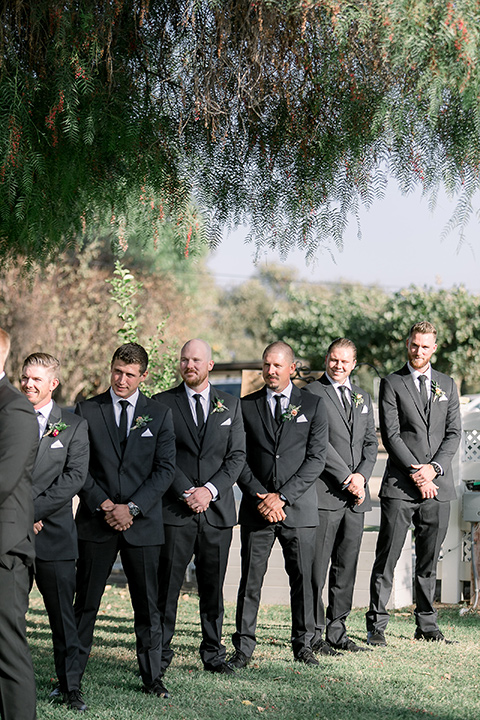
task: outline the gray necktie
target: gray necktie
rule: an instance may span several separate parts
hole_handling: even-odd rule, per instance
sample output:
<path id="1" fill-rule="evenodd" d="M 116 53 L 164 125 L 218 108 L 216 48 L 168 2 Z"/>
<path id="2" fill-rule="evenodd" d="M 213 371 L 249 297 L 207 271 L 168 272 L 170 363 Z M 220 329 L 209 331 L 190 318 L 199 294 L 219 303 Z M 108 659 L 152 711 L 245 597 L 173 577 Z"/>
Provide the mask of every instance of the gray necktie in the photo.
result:
<path id="1" fill-rule="evenodd" d="M 342 402 L 348 422 L 351 423 L 351 411 L 352 407 L 350 403 L 347 398 L 347 394 L 348 388 L 344 385 L 340 385 L 339 388 L 341 395 Z"/>
<path id="2" fill-rule="evenodd" d="M 427 412 L 428 406 L 428 395 L 426 385 L 427 379 L 425 375 L 421 374 L 418 377 L 420 388 L 420 396 L 422 408 Z"/>

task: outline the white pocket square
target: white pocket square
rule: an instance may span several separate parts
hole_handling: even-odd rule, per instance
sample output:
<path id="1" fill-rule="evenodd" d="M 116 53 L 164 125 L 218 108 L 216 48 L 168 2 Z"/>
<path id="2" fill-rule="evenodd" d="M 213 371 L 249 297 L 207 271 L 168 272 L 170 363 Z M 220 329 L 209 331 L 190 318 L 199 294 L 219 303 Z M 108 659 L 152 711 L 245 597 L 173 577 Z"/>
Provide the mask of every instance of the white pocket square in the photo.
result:
<path id="1" fill-rule="evenodd" d="M 448 400 L 447 396 L 443 395 L 439 398 L 439 402 L 445 401 L 449 401 Z"/>
<path id="2" fill-rule="evenodd" d="M 296 421 L 297 423 L 301 423 L 308 422 L 308 420 L 304 414 L 303 414 L 298 417 L 297 417 Z"/>
<path id="3" fill-rule="evenodd" d="M 368 408 L 365 404 L 362 408 L 361 414 L 365 414 L 368 413 Z"/>
<path id="4" fill-rule="evenodd" d="M 141 437 L 153 437 L 153 435 L 149 428 L 147 428 L 141 435 Z"/>
<path id="5" fill-rule="evenodd" d="M 61 441 L 60 440 L 56 440 L 50 447 L 51 449 L 62 448 L 64 447 Z"/>
<path id="6" fill-rule="evenodd" d="M 231 418 L 227 418 L 222 424 L 221 422 L 221 426 L 227 426 L 231 425 Z"/>

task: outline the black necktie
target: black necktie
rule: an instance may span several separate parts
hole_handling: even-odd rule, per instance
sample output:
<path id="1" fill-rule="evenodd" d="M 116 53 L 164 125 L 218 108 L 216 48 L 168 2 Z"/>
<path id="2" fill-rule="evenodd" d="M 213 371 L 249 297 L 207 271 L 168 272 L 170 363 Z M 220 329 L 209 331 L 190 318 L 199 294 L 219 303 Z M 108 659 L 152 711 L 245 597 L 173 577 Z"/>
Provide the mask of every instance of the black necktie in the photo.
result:
<path id="1" fill-rule="evenodd" d="M 275 416 L 274 414 L 276 424 L 279 428 L 282 422 L 282 416 L 283 412 L 282 410 L 281 401 L 284 396 L 281 394 L 279 395 L 275 395 L 276 406 L 275 407 Z"/>
<path id="2" fill-rule="evenodd" d="M 201 401 L 201 394 L 195 394 L 194 397 L 196 404 L 197 426 L 198 433 L 201 437 L 203 431 L 205 422 L 203 408 Z"/>
<path id="3" fill-rule="evenodd" d="M 36 414 L 39 427 L 39 436 L 41 440 L 42 438 L 44 433 L 43 428 L 43 415 L 40 411 L 36 411 Z"/>
<path id="4" fill-rule="evenodd" d="M 428 404 L 428 397 L 426 385 L 427 379 L 425 375 L 421 374 L 418 377 L 420 388 L 420 394 L 421 404 L 425 412 L 427 412 Z"/>
<path id="5" fill-rule="evenodd" d="M 340 385 L 339 388 L 341 394 L 342 404 L 344 408 L 346 414 L 347 420 L 350 424 L 351 420 L 351 409 L 352 407 L 347 398 L 347 387 L 344 385 Z"/>
<path id="6" fill-rule="evenodd" d="M 123 454 L 127 439 L 127 431 L 128 423 L 127 408 L 130 403 L 126 400 L 120 400 L 121 410 L 120 420 L 119 425 L 119 436 L 120 444 Z"/>

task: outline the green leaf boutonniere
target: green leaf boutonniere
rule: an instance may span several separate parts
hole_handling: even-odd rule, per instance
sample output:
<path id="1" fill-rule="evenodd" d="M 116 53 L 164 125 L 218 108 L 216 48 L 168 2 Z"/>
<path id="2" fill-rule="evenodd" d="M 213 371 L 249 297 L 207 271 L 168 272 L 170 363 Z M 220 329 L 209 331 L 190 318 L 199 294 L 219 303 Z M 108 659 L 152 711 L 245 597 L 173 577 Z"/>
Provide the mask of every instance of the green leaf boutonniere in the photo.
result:
<path id="1" fill-rule="evenodd" d="M 299 413 L 301 406 L 295 406 L 291 404 L 289 404 L 288 408 L 282 415 L 282 422 L 295 420 Z"/>
<path id="2" fill-rule="evenodd" d="M 360 394 L 355 392 L 352 392 L 351 396 L 352 402 L 356 408 L 361 405 L 364 404 L 364 400 L 363 395 Z"/>
<path id="3" fill-rule="evenodd" d="M 147 424 L 147 423 L 151 422 L 153 418 L 148 415 L 143 415 L 145 416 L 138 416 L 135 420 L 135 424 L 131 426 L 131 431 L 136 429 L 140 429 L 144 428 Z"/>
<path id="4" fill-rule="evenodd" d="M 57 423 L 48 423 L 45 431 L 43 437 L 51 436 L 56 437 L 64 430 L 69 427 L 66 423 L 62 421 L 58 421 Z"/>
<path id="5" fill-rule="evenodd" d="M 438 401 L 442 399 L 447 399 L 447 396 L 445 392 L 436 381 L 432 381 L 431 385 L 432 399 L 433 402 Z"/>
<path id="6" fill-rule="evenodd" d="M 219 412 L 223 412 L 229 409 L 225 406 L 224 402 L 221 398 L 215 397 L 212 401 L 213 406 L 212 409 L 212 413 Z"/>

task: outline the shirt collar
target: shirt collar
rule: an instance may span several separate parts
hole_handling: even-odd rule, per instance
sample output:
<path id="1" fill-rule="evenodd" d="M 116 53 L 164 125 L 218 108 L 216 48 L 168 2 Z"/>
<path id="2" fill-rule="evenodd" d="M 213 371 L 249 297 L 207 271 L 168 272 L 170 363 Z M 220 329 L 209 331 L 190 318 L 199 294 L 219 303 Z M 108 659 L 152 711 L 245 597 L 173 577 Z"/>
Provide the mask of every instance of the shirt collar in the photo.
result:
<path id="1" fill-rule="evenodd" d="M 275 391 L 267 387 L 267 399 L 269 400 L 277 395 L 282 395 L 290 401 L 293 385 L 291 380 L 288 385 L 281 392 Z"/>
<path id="2" fill-rule="evenodd" d="M 430 363 L 429 364 L 427 370 L 423 373 L 419 372 L 419 371 L 414 369 L 410 364 L 411 363 L 407 363 L 408 368 L 413 377 L 417 380 L 420 375 L 424 375 L 427 379 L 428 382 L 431 382 L 432 367 Z"/>
<path id="3" fill-rule="evenodd" d="M 352 388 L 350 380 L 350 377 L 347 377 L 346 381 L 342 384 L 332 379 L 326 371 L 325 374 L 327 378 L 335 390 L 343 386 L 347 388 L 352 394 Z"/>
<path id="4" fill-rule="evenodd" d="M 120 401 L 125 400 L 129 403 L 134 407 L 136 406 L 138 400 L 139 394 L 138 388 L 132 395 L 127 398 L 123 398 L 116 395 L 110 386 L 110 393 L 113 404 L 118 404 Z"/>
<path id="5" fill-rule="evenodd" d="M 190 387 L 185 383 L 184 384 L 188 399 L 193 399 L 195 395 L 200 394 L 204 399 L 208 403 L 210 392 L 210 383 L 203 391 L 199 392 L 195 389 Z"/>
<path id="6" fill-rule="evenodd" d="M 49 400 L 51 401 L 41 408 L 35 411 L 37 413 L 41 414 L 45 419 L 46 420 L 48 419 L 53 408 L 53 400 Z"/>

